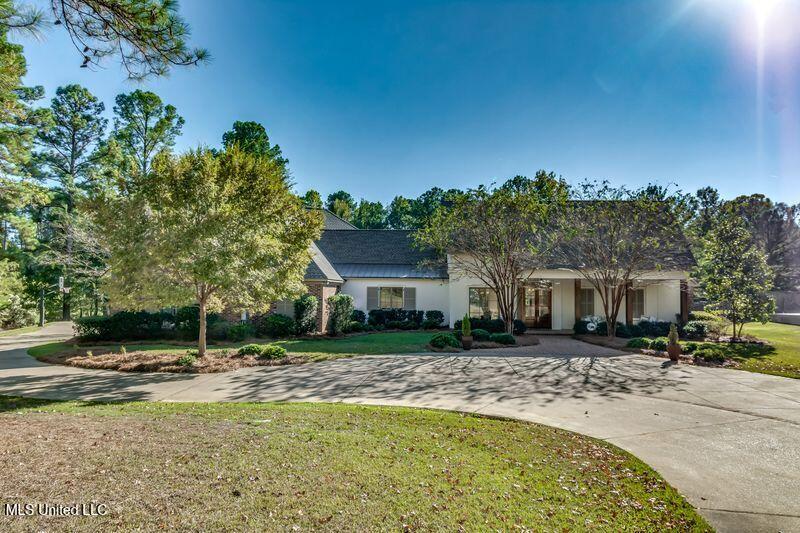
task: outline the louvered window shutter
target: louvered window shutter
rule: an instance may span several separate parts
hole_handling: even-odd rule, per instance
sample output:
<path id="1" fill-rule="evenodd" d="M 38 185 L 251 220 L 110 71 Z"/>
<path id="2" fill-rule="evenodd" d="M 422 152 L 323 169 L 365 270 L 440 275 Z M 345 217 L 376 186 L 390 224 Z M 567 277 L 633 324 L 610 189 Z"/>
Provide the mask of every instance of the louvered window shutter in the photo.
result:
<path id="1" fill-rule="evenodd" d="M 379 287 L 367 287 L 367 311 L 379 308 Z"/>
<path id="2" fill-rule="evenodd" d="M 406 287 L 403 291 L 403 310 L 416 310 L 416 288 L 410 287 Z"/>

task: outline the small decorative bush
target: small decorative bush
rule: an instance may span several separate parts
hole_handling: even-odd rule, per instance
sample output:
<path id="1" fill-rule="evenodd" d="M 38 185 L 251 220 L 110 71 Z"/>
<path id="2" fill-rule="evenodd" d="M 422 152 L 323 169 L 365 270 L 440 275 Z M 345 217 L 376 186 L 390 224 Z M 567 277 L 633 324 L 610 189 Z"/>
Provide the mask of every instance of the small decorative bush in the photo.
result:
<path id="1" fill-rule="evenodd" d="M 428 330 L 435 329 L 439 328 L 441 326 L 441 322 L 435 320 L 425 319 L 421 324 L 421 328 L 424 329 Z"/>
<path id="2" fill-rule="evenodd" d="M 527 329 L 527 327 L 525 323 L 521 320 L 515 319 L 513 322 L 513 334 L 516 335 L 521 335 L 525 333 Z"/>
<path id="3" fill-rule="evenodd" d="M 125 346 L 123 345 L 120 346 L 120 351 L 119 353 L 124 356 L 127 355 L 127 351 Z"/>
<path id="4" fill-rule="evenodd" d="M 679 337 L 676 324 L 672 323 L 670 326 L 668 337 L 668 346 L 674 346 L 678 345 L 679 341 Z"/>
<path id="5" fill-rule="evenodd" d="M 318 300 L 314 295 L 306 294 L 294 301 L 295 321 L 295 333 L 299 335 L 305 335 L 316 330 L 317 324 Z"/>
<path id="6" fill-rule="evenodd" d="M 351 321 L 356 322 L 363 324 L 367 323 L 366 322 L 366 315 L 363 311 L 356 309 L 352 311 L 351 317 Z"/>
<path id="7" fill-rule="evenodd" d="M 690 354 L 694 352 L 698 349 L 700 345 L 698 343 L 694 342 L 687 342 L 683 347 L 682 351 L 688 354 Z"/>
<path id="8" fill-rule="evenodd" d="M 354 309 L 354 301 L 352 296 L 342 293 L 328 297 L 327 302 L 329 309 L 328 331 L 332 335 L 338 335 L 344 333 L 351 320 L 350 318 Z"/>
<path id="9" fill-rule="evenodd" d="M 453 334 L 449 333 L 442 332 L 434 335 L 431 339 L 429 343 L 432 347 L 440 349 L 447 347 L 452 347 L 456 348 L 460 347 L 460 342 Z"/>
<path id="10" fill-rule="evenodd" d="M 281 314 L 269 314 L 260 321 L 260 329 L 256 331 L 261 335 L 273 338 L 283 338 L 291 335 L 296 331 L 295 321 L 291 317 Z"/>
<path id="11" fill-rule="evenodd" d="M 367 331 L 368 326 L 362 322 L 355 321 L 351 321 L 346 328 L 346 332 L 350 333 L 351 332 L 362 332 Z"/>
<path id="12" fill-rule="evenodd" d="M 181 366 L 188 367 L 193 366 L 197 359 L 197 350 L 190 350 L 186 354 L 182 355 L 177 361 L 177 364 Z"/>
<path id="13" fill-rule="evenodd" d="M 444 312 L 437 310 L 429 310 L 425 312 L 424 317 L 425 321 L 429 321 L 435 323 L 435 327 L 439 327 L 444 321 Z"/>
<path id="14" fill-rule="evenodd" d="M 637 337 L 641 337 L 645 336 L 645 333 L 643 329 L 637 324 L 632 324 L 627 326 L 628 332 L 632 338 Z"/>
<path id="15" fill-rule="evenodd" d="M 686 323 L 683 328 L 683 333 L 686 338 L 693 339 L 702 339 L 706 337 L 708 329 L 707 322 L 697 320 L 693 320 Z"/>
<path id="16" fill-rule="evenodd" d="M 278 359 L 282 358 L 286 356 L 286 350 L 282 347 L 277 345 L 271 344 L 268 344 L 261 346 L 261 350 L 257 357 L 267 359 Z"/>
<path id="17" fill-rule="evenodd" d="M 671 322 L 665 321 L 655 321 L 641 320 L 639 324 L 646 336 L 663 337 L 668 336 Z"/>
<path id="18" fill-rule="evenodd" d="M 474 317 L 469 319 L 472 329 L 477 328 L 484 329 L 492 333 L 501 333 L 505 332 L 505 322 L 501 319 L 474 318 Z M 453 327 L 457 331 L 461 331 L 463 320 L 456 320 Z"/>
<path id="19" fill-rule="evenodd" d="M 462 323 L 461 327 L 462 337 L 467 337 L 471 336 L 472 332 L 471 323 L 469 315 L 465 314 L 464 318 L 462 319 Z"/>
<path id="20" fill-rule="evenodd" d="M 573 329 L 575 334 L 581 335 L 589 333 L 587 327 L 590 322 L 586 320 L 577 320 L 574 325 Z"/>
<path id="21" fill-rule="evenodd" d="M 393 320 L 391 321 L 387 321 L 384 326 L 388 329 L 402 329 L 404 322 L 402 321 L 397 320 Z"/>
<path id="22" fill-rule="evenodd" d="M 232 326 L 230 322 L 223 320 L 219 320 L 213 324 L 208 327 L 207 332 L 207 338 L 215 340 L 224 340 L 229 338 L 229 331 Z"/>
<path id="23" fill-rule="evenodd" d="M 240 342 L 255 335 L 255 330 L 254 326 L 248 323 L 239 323 L 241 324 L 236 324 L 229 327 L 227 333 L 227 338 L 234 342 Z"/>
<path id="24" fill-rule="evenodd" d="M 637 338 L 632 338 L 627 342 L 626 347 L 640 349 L 646 348 L 650 348 L 652 342 L 648 339 L 640 337 L 635 337 Z"/>
<path id="25" fill-rule="evenodd" d="M 478 328 L 472 330 L 472 335 L 475 341 L 485 341 L 489 340 L 491 334 L 487 331 L 483 329 Z"/>
<path id="26" fill-rule="evenodd" d="M 710 348 L 703 347 L 698 349 L 694 352 L 693 357 L 695 361 L 700 360 L 698 361 L 720 364 L 724 363 L 725 359 L 724 355 L 720 351 Z"/>
<path id="27" fill-rule="evenodd" d="M 509 345 L 513 345 L 517 343 L 513 335 L 506 333 L 494 333 L 490 335 L 489 339 L 491 342 L 495 342 L 500 344 Z"/>
<path id="28" fill-rule="evenodd" d="M 668 344 L 668 339 L 664 337 L 658 337 L 660 338 L 653 339 L 650 343 L 650 348 L 654 350 L 661 351 L 666 351 Z"/>
<path id="29" fill-rule="evenodd" d="M 258 344 L 248 344 L 243 346 L 241 346 L 237 351 L 238 356 L 259 356 L 262 352 L 262 345 Z"/>

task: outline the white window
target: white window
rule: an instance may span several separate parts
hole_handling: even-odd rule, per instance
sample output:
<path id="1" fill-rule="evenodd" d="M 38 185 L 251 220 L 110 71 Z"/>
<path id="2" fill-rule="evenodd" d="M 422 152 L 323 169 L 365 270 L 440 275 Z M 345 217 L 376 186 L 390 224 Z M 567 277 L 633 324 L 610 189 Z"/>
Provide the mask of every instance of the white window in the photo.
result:
<path id="1" fill-rule="evenodd" d="M 496 295 L 494 291 L 488 288 L 478 287 L 471 287 L 469 290 L 469 311 L 470 317 L 479 318 L 496 318 L 500 315 Z"/>
<path id="2" fill-rule="evenodd" d="M 594 300 L 595 302 L 595 292 L 594 288 L 581 288 L 579 296 L 580 316 L 583 317 L 593 316 L 595 313 Z"/>
<path id="3" fill-rule="evenodd" d="M 645 289 L 641 288 L 637 289 L 631 289 L 630 296 L 630 301 L 632 309 L 632 317 L 636 319 L 644 316 L 645 312 Z"/>
<path id="4" fill-rule="evenodd" d="M 416 289 L 413 287 L 367 287 L 367 310 L 380 309 L 395 309 L 416 310 Z"/>

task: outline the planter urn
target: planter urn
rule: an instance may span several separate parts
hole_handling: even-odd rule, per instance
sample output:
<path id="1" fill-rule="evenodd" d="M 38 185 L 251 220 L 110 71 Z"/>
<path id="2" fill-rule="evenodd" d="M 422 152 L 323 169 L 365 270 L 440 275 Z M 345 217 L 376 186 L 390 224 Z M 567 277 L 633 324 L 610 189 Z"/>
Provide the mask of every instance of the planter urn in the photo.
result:
<path id="1" fill-rule="evenodd" d="M 670 361 L 678 362 L 681 354 L 681 347 L 678 343 L 673 345 L 671 344 L 667 346 L 667 350 L 669 357 Z"/>
<path id="2" fill-rule="evenodd" d="M 466 350 L 470 350 L 472 346 L 473 342 L 473 337 L 471 336 L 462 336 L 462 347 Z"/>

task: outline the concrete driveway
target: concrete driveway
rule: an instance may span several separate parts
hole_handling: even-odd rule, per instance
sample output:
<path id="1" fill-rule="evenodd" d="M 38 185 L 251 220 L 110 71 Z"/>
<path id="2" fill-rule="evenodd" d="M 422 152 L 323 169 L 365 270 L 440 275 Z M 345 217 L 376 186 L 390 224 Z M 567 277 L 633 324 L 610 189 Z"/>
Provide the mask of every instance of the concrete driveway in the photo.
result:
<path id="1" fill-rule="evenodd" d="M 654 358 L 626 354 L 562 337 L 543 336 L 539 346 L 450 355 L 406 355 L 363 357 L 291 367 L 255 368 L 223 374 L 188 375 L 132 374 L 78 369 L 40 364 L 25 354 L 25 347 L 69 336 L 68 326 L 56 323 L 35 334 L 0 339 L 0 394 L 57 399 L 114 399 L 180 401 L 328 401 L 441 408 L 509 417 L 547 424 L 604 439 L 634 454 L 655 468 L 693 504 L 717 529 L 732 531 L 800 531 L 800 381 L 733 370 L 703 368 L 684 365 L 673 366 Z"/>

